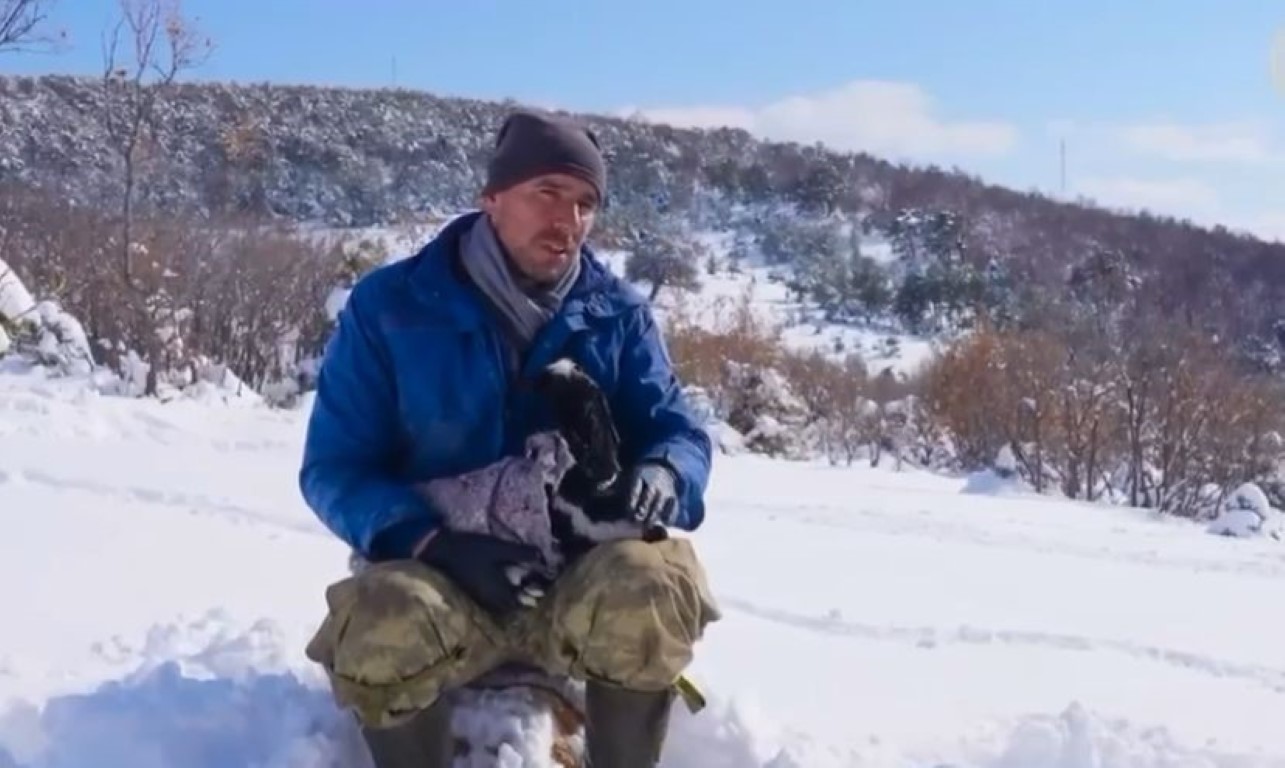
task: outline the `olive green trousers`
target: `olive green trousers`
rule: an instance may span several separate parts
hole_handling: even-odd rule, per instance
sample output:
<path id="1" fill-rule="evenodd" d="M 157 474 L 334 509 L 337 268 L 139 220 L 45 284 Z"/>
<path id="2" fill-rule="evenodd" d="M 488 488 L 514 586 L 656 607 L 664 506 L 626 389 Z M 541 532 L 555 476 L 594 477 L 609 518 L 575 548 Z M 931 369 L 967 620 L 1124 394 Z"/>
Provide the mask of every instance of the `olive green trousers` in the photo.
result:
<path id="1" fill-rule="evenodd" d="M 675 685 L 693 657 L 695 644 L 720 613 L 690 540 L 669 538 L 656 542 L 628 540 L 599 544 L 568 568 L 536 607 L 521 611 L 504 624 L 496 621 L 443 575 L 413 559 L 375 564 L 326 588 L 327 614 L 307 646 L 306 655 L 326 669 L 337 704 L 354 710 L 363 725 L 380 728 L 398 724 L 434 703 L 443 693 L 465 685 L 502 664 L 516 663 L 535 667 L 555 677 L 602 681 L 638 691 L 659 691 Z"/>

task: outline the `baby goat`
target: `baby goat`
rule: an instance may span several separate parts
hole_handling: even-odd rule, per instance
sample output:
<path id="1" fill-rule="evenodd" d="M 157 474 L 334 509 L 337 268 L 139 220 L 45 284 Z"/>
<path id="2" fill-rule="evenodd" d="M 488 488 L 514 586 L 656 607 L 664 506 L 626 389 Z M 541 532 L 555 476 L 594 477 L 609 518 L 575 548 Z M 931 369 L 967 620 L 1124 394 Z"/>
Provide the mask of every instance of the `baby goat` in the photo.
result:
<path id="1" fill-rule="evenodd" d="M 646 530 L 623 513 L 627 486 L 620 459 L 620 440 L 605 393 L 573 360 L 562 358 L 543 369 L 533 387 L 549 404 L 555 428 L 528 436 L 522 455 L 505 457 L 485 467 L 453 477 L 435 479 L 414 486 L 443 516 L 448 528 L 488 534 L 536 547 L 543 557 L 539 569 L 510 568 L 509 579 L 524 588 L 523 602 L 533 603 L 566 564 L 599 542 L 624 538 L 664 538 L 664 528 Z"/>

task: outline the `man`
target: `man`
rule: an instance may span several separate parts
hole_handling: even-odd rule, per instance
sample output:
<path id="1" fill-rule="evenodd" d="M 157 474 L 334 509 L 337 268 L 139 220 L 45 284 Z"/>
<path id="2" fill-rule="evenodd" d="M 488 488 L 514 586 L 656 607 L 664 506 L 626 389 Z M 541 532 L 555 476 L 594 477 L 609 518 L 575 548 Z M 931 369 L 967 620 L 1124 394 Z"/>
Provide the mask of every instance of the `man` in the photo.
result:
<path id="1" fill-rule="evenodd" d="M 586 752 L 593 768 L 653 766 L 658 760 L 676 680 L 692 657 L 692 646 L 718 614 L 701 567 L 687 538 L 600 544 L 562 572 L 535 608 L 522 607 L 504 568 L 533 561 L 532 549 L 484 535 L 454 531 L 440 524 L 441 514 L 410 489 L 410 484 L 469 472 L 520 452 L 527 436 L 552 424 L 551 411 L 529 387 L 532 377 L 559 356 L 571 357 L 606 392 L 621 440 L 621 463 L 631 472 L 624 515 L 641 522 L 692 531 L 702 523 L 711 444 L 688 407 L 646 300 L 607 270 L 584 245 L 605 196 L 607 170 L 595 135 L 570 120 L 522 110 L 507 118 L 498 132 L 479 211 L 455 219 L 416 256 L 372 271 L 354 287 L 325 354 L 299 476 L 303 497 L 327 527 L 372 565 L 327 590 L 328 614 L 307 652 L 327 669 L 338 702 L 355 709 L 378 768 L 449 766 L 449 715 L 439 697 L 501 664 L 517 661 L 586 682 Z"/>

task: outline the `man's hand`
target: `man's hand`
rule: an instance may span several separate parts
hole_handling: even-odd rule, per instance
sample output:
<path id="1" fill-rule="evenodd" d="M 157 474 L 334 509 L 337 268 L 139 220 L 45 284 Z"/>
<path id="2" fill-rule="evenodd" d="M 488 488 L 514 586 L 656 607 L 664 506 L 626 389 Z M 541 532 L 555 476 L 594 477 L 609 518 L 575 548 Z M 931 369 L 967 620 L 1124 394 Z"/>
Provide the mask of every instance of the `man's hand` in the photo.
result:
<path id="1" fill-rule="evenodd" d="M 417 559 L 447 576 L 476 603 L 497 619 L 502 619 L 524 605 L 529 607 L 537 594 L 531 594 L 533 585 L 525 585 L 520 578 L 512 578 L 511 574 L 525 574 L 540 566 L 540 551 L 534 547 L 507 541 L 488 535 L 443 529 L 432 532 L 417 548 L 415 554 Z"/>
<path id="2" fill-rule="evenodd" d="M 632 478 L 628 496 L 627 508 L 633 519 L 647 528 L 672 525 L 678 508 L 676 481 L 674 474 L 667 466 L 653 462 L 646 462 L 637 467 Z"/>

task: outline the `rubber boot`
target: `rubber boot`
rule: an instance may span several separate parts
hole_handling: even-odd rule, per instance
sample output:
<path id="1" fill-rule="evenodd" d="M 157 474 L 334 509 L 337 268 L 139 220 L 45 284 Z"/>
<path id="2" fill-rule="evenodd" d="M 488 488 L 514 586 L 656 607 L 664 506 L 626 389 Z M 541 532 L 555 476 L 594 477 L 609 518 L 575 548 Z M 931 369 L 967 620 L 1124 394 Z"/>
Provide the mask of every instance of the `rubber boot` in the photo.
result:
<path id="1" fill-rule="evenodd" d="M 440 699 L 437 703 L 415 715 L 411 720 L 390 728 L 376 728 L 362 727 L 361 731 L 375 768 L 450 768 L 454 754 L 453 736 L 451 726 L 451 708 Z"/>
<path id="2" fill-rule="evenodd" d="M 672 691 L 637 691 L 590 680 L 586 685 L 586 715 L 585 734 L 586 768 L 654 768 L 659 762 L 668 726 L 674 695 Z"/>

